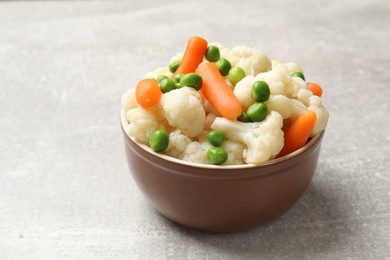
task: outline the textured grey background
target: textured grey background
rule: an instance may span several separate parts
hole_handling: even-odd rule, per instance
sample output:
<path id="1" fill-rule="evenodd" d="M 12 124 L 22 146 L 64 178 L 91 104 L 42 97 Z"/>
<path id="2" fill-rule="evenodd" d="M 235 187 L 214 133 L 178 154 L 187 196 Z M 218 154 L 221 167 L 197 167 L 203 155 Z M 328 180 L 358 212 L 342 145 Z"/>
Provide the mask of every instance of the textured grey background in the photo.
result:
<path id="1" fill-rule="evenodd" d="M 390 124 L 389 120 L 390 72 L 390 4 L 389 0 L 303 1 L 165 1 L 79 2 L 0 2 L 0 259 L 304 259 L 390 259 Z M 125 161 L 119 123 L 120 96 L 148 71 L 168 63 L 170 57 L 183 49 L 189 36 L 196 34 L 231 47 L 242 43 L 263 49 L 271 58 L 297 62 L 303 67 L 307 79 L 321 84 L 324 89 L 324 101 L 331 115 L 318 168 L 312 183 L 300 201 L 286 214 L 269 224 L 246 232 L 231 234 L 214 234 L 185 229 L 157 214 L 147 203 L 133 182 Z"/>

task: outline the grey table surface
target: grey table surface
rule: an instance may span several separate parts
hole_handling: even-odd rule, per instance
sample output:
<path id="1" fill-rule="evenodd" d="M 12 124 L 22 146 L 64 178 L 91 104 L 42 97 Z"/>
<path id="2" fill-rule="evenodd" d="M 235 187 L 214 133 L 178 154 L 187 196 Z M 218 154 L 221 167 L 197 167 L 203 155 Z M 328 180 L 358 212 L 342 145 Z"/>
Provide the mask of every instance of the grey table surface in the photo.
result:
<path id="1" fill-rule="evenodd" d="M 0 259 L 339 259 L 390 259 L 390 119 L 390 2 L 386 0 L 308 1 L 157 1 L 54 1 L 0 2 Z M 183 49 L 190 35 L 200 35 L 211 41 L 221 42 L 230 47 L 243 44 L 262 49 L 270 58 L 296 62 L 303 67 L 307 79 L 320 83 L 324 89 L 324 101 L 331 115 L 322 148 L 321 158 L 313 181 L 299 202 L 283 216 L 268 224 L 249 231 L 230 234 L 215 234 L 186 229 L 164 218 L 151 208 L 134 183 L 125 162 L 119 122 L 120 96 L 129 88 L 134 87 L 138 79 L 152 69 L 167 64 L 172 56 Z"/>

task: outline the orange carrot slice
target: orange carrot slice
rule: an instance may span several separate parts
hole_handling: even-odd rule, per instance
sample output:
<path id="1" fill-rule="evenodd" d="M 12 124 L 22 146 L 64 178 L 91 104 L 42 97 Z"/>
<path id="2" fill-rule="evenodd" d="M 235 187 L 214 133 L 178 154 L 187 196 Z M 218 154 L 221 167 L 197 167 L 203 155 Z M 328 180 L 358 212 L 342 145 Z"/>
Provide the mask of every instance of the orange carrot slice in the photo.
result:
<path id="1" fill-rule="evenodd" d="M 139 81 L 136 87 L 136 99 L 139 105 L 144 108 L 148 108 L 152 106 L 158 102 L 162 94 L 162 93 L 158 84 L 155 80 L 151 79 L 144 79 L 140 81 Z"/>
<path id="2" fill-rule="evenodd" d="M 203 63 L 196 68 L 196 73 L 202 77 L 202 86 L 201 91 L 207 99 L 218 111 L 221 115 L 230 120 L 234 120 L 242 114 L 242 109 L 241 105 L 239 101 L 231 89 L 227 84 L 222 76 L 215 63 Z"/>
<path id="3" fill-rule="evenodd" d="M 189 40 L 186 47 L 183 58 L 182 59 L 179 66 L 175 72 L 173 76 L 177 74 L 186 74 L 191 72 L 195 72 L 196 69 L 201 62 L 202 62 L 207 49 L 208 44 L 206 40 L 200 37 L 196 36 L 192 36 Z"/>
<path id="4" fill-rule="evenodd" d="M 308 82 L 307 85 L 308 88 L 313 94 L 314 95 L 321 97 L 322 95 L 322 89 L 318 84 L 310 82 Z"/>
<path id="5" fill-rule="evenodd" d="M 292 152 L 304 146 L 308 140 L 311 133 L 314 127 L 316 120 L 316 114 L 314 111 L 308 110 L 297 118 L 286 131 L 284 137 L 284 146 L 278 156 L 278 157 L 283 156 Z"/>

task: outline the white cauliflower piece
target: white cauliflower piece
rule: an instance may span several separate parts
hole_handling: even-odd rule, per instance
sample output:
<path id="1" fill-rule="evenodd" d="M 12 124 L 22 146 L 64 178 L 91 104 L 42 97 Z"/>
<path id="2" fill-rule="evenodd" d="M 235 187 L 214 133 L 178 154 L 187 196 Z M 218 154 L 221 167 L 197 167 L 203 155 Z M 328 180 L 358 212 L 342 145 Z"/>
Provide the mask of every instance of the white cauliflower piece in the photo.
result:
<path id="1" fill-rule="evenodd" d="M 309 101 L 311 96 L 313 95 L 311 91 L 307 89 L 300 89 L 299 91 L 298 89 L 297 96 L 297 100 L 298 100 L 304 104 L 305 106 L 309 106 Z"/>
<path id="2" fill-rule="evenodd" d="M 317 96 L 314 95 L 310 97 L 309 101 L 309 105 L 308 109 L 313 111 L 315 112 L 317 117 L 315 125 L 311 134 L 311 136 L 313 136 L 325 129 L 328 121 L 329 115 L 328 110 L 323 106 L 321 98 Z"/>
<path id="3" fill-rule="evenodd" d="M 294 99 L 290 99 L 287 97 L 283 95 L 278 95 L 274 96 L 271 96 L 269 100 L 266 103 L 267 107 L 269 111 L 275 111 L 279 113 L 280 113 L 284 120 L 285 119 L 290 118 L 294 120 L 299 116 L 305 112 L 307 111 L 307 109 L 304 104 Z"/>
<path id="4" fill-rule="evenodd" d="M 281 94 L 285 93 L 285 85 L 281 82 L 271 82 L 270 84 L 266 83 L 268 84 L 270 89 L 270 93 L 272 93 L 272 95 L 283 95 Z"/>
<path id="5" fill-rule="evenodd" d="M 264 81 L 269 85 L 271 95 L 279 95 L 292 96 L 301 88 L 303 88 L 302 83 L 302 79 L 291 78 L 289 73 L 283 64 L 277 66 L 270 71 L 258 74 L 256 77 L 248 76 L 238 82 L 233 91 L 235 95 L 238 99 L 244 110 L 248 110 L 246 109 L 255 102 L 251 95 L 251 91 L 253 84 L 257 81 Z"/>
<path id="6" fill-rule="evenodd" d="M 267 72 L 261 73 L 256 76 L 256 80 L 259 80 L 264 81 L 268 84 L 270 89 L 271 95 L 287 95 L 288 91 L 292 84 L 292 81 L 289 73 L 285 67 L 283 66 L 278 66 Z"/>
<path id="7" fill-rule="evenodd" d="M 297 64 L 293 63 L 282 63 L 278 61 L 272 61 L 272 69 L 267 72 L 261 73 L 256 76 L 256 80 L 261 80 L 267 82 L 270 88 L 271 95 L 284 95 L 290 97 L 296 98 L 298 91 L 303 88 L 307 88 L 305 81 L 300 78 L 296 77 L 291 77 L 291 73 L 301 71 L 302 73 L 302 70 Z"/>
<path id="8" fill-rule="evenodd" d="M 246 111 L 250 105 L 251 106 L 255 101 L 251 94 L 251 90 L 253 85 L 256 81 L 256 78 L 252 76 L 246 76 L 246 77 L 239 81 L 236 85 L 233 91 L 234 95 L 236 96 L 240 103 L 244 111 Z"/>
<path id="9" fill-rule="evenodd" d="M 222 165 L 229 165 L 244 164 L 245 162 L 243 158 L 243 152 L 244 146 L 240 143 L 234 142 L 230 140 L 225 139 L 221 146 L 220 147 L 224 149 L 225 149 L 228 154 L 228 156 L 227 161 Z M 202 133 L 197 137 L 200 143 L 207 142 L 208 142 L 208 131 L 202 131 Z M 215 115 L 214 118 L 215 120 Z M 207 157 L 207 152 L 206 155 Z"/>
<path id="10" fill-rule="evenodd" d="M 290 75 L 295 72 L 303 72 L 302 68 L 295 63 L 290 62 L 288 63 L 282 63 L 279 61 L 272 61 L 272 68 L 275 68 L 279 66 L 283 66 L 288 72 Z"/>
<path id="11" fill-rule="evenodd" d="M 244 145 L 240 143 L 234 142 L 230 140 L 225 140 L 221 146 L 220 147 L 224 149 L 225 149 L 228 154 L 228 156 L 227 161 L 222 165 L 230 165 L 245 164 L 244 158 L 243 157 Z"/>
<path id="12" fill-rule="evenodd" d="M 284 75 L 287 79 L 289 79 L 284 81 L 285 89 L 285 94 L 289 96 L 290 97 L 296 98 L 297 97 L 297 93 L 300 89 L 305 88 L 307 88 L 306 82 L 302 79 L 298 77 L 291 77 L 291 74 L 295 72 L 303 72 L 301 67 L 300 67 L 295 63 L 293 63 L 289 62 L 291 63 L 286 63 L 274 64 L 273 62 L 273 66 L 272 69 L 279 69 L 279 72 L 284 74 Z"/>
<path id="13" fill-rule="evenodd" d="M 311 136 L 313 136 L 325 129 L 328 121 L 329 115 L 328 111 L 323 105 L 322 100 L 319 96 L 313 95 L 311 91 L 307 89 L 302 89 L 298 91 L 297 95 L 297 99 L 307 106 L 308 109 L 313 111 L 315 112 L 317 117 L 315 125 L 311 134 Z"/>
<path id="14" fill-rule="evenodd" d="M 186 161 L 194 162 L 199 163 L 208 164 L 207 153 L 208 150 L 213 147 L 209 142 L 205 141 L 203 142 L 191 142 L 186 148 L 184 152 L 183 160 Z"/>
<path id="15" fill-rule="evenodd" d="M 283 120 L 281 115 L 278 112 L 272 111 L 262 122 L 256 123 L 245 123 L 236 121 L 232 121 L 221 117 L 216 118 L 211 126 L 212 129 L 219 130 L 223 132 L 226 138 L 235 142 L 241 143 L 245 145 L 245 149 L 243 151 L 243 157 L 247 163 L 259 164 L 275 157 L 281 150 L 284 144 L 284 135 L 282 130 Z"/>
<path id="16" fill-rule="evenodd" d="M 203 131 L 196 137 L 199 141 L 191 143 L 191 140 L 187 137 L 184 141 L 186 142 L 181 141 L 179 147 L 181 152 L 183 147 L 186 147 L 182 157 L 176 157 L 179 158 L 186 158 L 183 160 L 201 163 L 208 163 L 207 154 L 207 150 L 214 147 L 208 142 L 208 131 Z M 244 146 L 240 143 L 234 142 L 230 140 L 225 139 L 225 140 L 220 147 L 226 150 L 228 154 L 227 161 L 222 165 L 231 165 L 244 164 L 243 154 Z M 177 147 L 177 139 L 174 139 L 175 147 Z M 184 134 L 179 135 L 175 134 L 174 136 L 185 136 Z M 183 141 L 183 137 L 179 138 Z M 169 145 L 168 149 L 171 147 Z"/>
<path id="17" fill-rule="evenodd" d="M 160 102 L 162 110 L 164 117 L 168 120 L 168 124 L 180 130 L 189 137 L 194 137 L 198 135 L 203 130 L 205 119 L 205 112 L 202 103 L 202 99 L 199 93 L 195 89 L 187 87 L 182 88 L 173 90 L 162 95 Z"/>
<path id="18" fill-rule="evenodd" d="M 144 77 L 144 79 L 153 78 L 153 79 L 157 79 L 159 76 L 164 75 L 170 78 L 171 78 L 173 74 L 170 71 L 168 67 L 161 67 L 152 72 L 147 73 Z"/>
<path id="19" fill-rule="evenodd" d="M 138 105 L 135 94 L 136 88 L 131 88 L 122 96 L 121 100 L 122 108 L 124 111 L 128 111 L 129 109 L 136 108 Z"/>
<path id="20" fill-rule="evenodd" d="M 297 98 L 298 94 L 298 92 L 302 89 L 307 89 L 307 84 L 304 80 L 299 77 L 291 77 L 292 84 L 291 85 L 288 92 L 289 92 L 290 97 L 295 98 Z"/>
<path id="21" fill-rule="evenodd" d="M 139 107 L 128 110 L 126 116 L 129 124 L 126 130 L 128 135 L 134 137 L 141 142 L 145 144 L 148 144 L 150 136 L 152 135 L 152 133 L 158 130 L 167 130 L 164 120 L 159 113 L 155 106 L 147 109 L 145 109 L 139 106 Z"/>
<path id="22" fill-rule="evenodd" d="M 241 67 L 245 72 L 247 76 L 250 75 L 255 76 L 261 72 L 269 71 L 271 67 L 271 63 L 267 56 L 262 52 L 258 50 L 245 46 L 238 46 L 231 49 L 230 51 L 223 48 L 221 52 L 221 56 L 227 59 L 231 63 L 232 67 Z"/>
<path id="23" fill-rule="evenodd" d="M 196 142 L 192 142 L 188 144 L 184 152 L 183 160 L 193 162 L 199 163 L 208 164 L 207 151 L 214 147 L 206 140 Z M 226 139 L 220 147 L 226 150 L 228 154 L 227 161 L 222 165 L 234 165 L 246 163 L 243 158 L 243 153 L 244 147 L 241 143 L 237 143 Z"/>
<path id="24" fill-rule="evenodd" d="M 184 155 L 185 151 L 187 147 L 192 141 L 189 137 L 183 134 L 182 134 L 180 130 L 176 130 L 172 132 L 171 132 L 169 136 L 169 144 L 167 148 L 164 152 L 166 154 L 179 159 L 182 159 Z"/>

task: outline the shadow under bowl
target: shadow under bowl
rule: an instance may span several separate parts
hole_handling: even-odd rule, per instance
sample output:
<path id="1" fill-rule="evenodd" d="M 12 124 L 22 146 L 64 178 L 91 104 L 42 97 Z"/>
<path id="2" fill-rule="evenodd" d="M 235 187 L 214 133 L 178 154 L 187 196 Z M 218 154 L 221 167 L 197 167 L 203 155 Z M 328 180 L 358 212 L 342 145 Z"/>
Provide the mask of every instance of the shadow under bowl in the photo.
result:
<path id="1" fill-rule="evenodd" d="M 320 145 L 324 135 L 324 131 L 311 138 L 305 146 L 294 152 L 285 156 L 272 160 L 260 165 L 244 165 L 218 166 L 187 162 L 166 155 L 153 152 L 148 146 L 141 144 L 126 134 L 127 122 L 123 111 L 121 117 L 127 162 L 134 180 L 142 192 L 154 208 L 163 215 L 172 220 L 185 226 L 197 229 L 216 232 L 229 232 L 243 230 L 258 226 L 281 215 L 295 204 L 307 188 L 315 172 L 320 152 Z"/>

